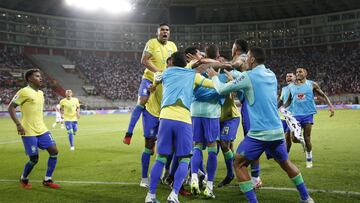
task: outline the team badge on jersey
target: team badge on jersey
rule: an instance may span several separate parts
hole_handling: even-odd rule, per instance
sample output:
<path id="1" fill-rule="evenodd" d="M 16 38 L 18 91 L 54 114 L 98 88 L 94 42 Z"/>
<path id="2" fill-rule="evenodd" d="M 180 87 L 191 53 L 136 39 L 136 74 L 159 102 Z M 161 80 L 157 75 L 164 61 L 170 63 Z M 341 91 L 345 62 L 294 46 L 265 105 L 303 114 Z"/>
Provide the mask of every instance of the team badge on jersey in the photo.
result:
<path id="1" fill-rule="evenodd" d="M 297 99 L 300 100 L 304 100 L 305 98 L 305 94 L 303 93 L 299 93 L 301 94 L 297 94 Z"/>

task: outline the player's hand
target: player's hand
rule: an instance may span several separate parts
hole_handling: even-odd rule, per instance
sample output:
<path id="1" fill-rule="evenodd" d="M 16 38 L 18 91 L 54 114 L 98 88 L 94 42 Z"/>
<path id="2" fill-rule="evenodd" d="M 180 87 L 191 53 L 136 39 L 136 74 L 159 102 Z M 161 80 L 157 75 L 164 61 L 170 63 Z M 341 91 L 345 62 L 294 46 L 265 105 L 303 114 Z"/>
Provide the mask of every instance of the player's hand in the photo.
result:
<path id="1" fill-rule="evenodd" d="M 235 80 L 234 79 L 231 73 L 225 69 L 224 70 L 224 71 L 228 80 L 229 81 Z"/>
<path id="2" fill-rule="evenodd" d="M 130 145 L 132 136 L 130 136 L 126 135 L 123 140 L 123 143 L 129 145 Z"/>
<path id="3" fill-rule="evenodd" d="M 213 76 L 218 76 L 220 71 L 220 68 L 217 73 L 212 67 L 208 69 L 207 68 L 207 73 L 210 78 L 215 77 Z"/>
<path id="4" fill-rule="evenodd" d="M 333 117 L 334 115 L 334 107 L 332 106 L 329 107 L 330 115 L 329 117 Z"/>
<path id="5" fill-rule="evenodd" d="M 156 85 L 151 84 L 147 89 L 148 91 L 152 93 L 153 92 L 156 90 Z"/>
<path id="6" fill-rule="evenodd" d="M 19 135 L 25 135 L 25 131 L 22 125 L 20 124 L 15 125 L 17 126 L 17 130 Z"/>

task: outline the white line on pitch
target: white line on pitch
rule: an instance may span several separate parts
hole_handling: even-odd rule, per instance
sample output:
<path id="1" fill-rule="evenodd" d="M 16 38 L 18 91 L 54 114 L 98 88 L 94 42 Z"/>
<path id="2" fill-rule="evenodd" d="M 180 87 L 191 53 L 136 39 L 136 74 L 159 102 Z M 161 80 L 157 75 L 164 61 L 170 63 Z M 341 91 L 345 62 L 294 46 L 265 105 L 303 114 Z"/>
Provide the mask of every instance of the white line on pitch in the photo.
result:
<path id="1" fill-rule="evenodd" d="M 137 185 L 140 183 L 130 182 L 115 182 L 95 181 L 74 181 L 58 180 L 57 182 L 61 183 L 78 184 L 86 184 L 105 185 Z M 353 195 L 360 196 L 360 192 L 352 191 L 344 191 L 334 190 L 314 189 L 308 189 L 310 192 L 323 193 L 337 194 L 348 195 Z M 290 191 L 294 192 L 298 191 L 294 188 L 274 187 L 263 187 L 260 189 L 265 190 L 269 190 L 286 191 Z M 0 182 L 17 182 L 20 180 L 0 179 Z M 30 182 L 41 182 L 43 181 L 37 180 L 33 180 Z M 231 188 L 235 188 L 234 187 L 238 188 L 238 186 L 232 185 Z"/>

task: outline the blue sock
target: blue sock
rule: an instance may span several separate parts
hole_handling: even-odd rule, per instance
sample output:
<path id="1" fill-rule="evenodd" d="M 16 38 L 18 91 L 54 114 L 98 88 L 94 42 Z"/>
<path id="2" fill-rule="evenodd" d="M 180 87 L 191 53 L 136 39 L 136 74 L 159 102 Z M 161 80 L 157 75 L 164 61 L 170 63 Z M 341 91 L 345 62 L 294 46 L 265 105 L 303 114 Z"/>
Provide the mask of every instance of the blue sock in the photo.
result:
<path id="1" fill-rule="evenodd" d="M 175 174 L 174 179 L 173 189 L 176 194 L 178 194 L 180 189 L 187 174 L 188 170 L 188 168 L 190 160 L 189 158 L 185 158 L 181 159 L 178 167 Z"/>
<path id="2" fill-rule="evenodd" d="M 251 176 L 254 177 L 259 177 L 260 175 L 260 164 L 256 164 L 252 163 L 251 166 Z"/>
<path id="3" fill-rule="evenodd" d="M 230 149 L 229 151 L 224 153 L 224 157 L 226 165 L 227 171 L 227 177 L 234 177 L 233 169 L 233 165 L 234 157 L 233 153 Z"/>
<path id="4" fill-rule="evenodd" d="M 151 194 L 155 194 L 156 192 L 156 188 L 161 176 L 162 172 L 163 169 L 166 162 L 166 157 L 164 157 L 158 156 L 152 168 L 150 175 L 150 182 L 149 191 Z"/>
<path id="5" fill-rule="evenodd" d="M 47 169 L 46 174 L 47 177 L 51 177 L 55 169 L 57 162 L 57 154 L 53 155 L 49 155 L 51 156 L 48 158 L 48 165 Z"/>
<path id="6" fill-rule="evenodd" d="M 142 154 L 141 162 L 142 164 L 142 178 L 148 178 L 148 171 L 149 167 L 150 159 L 152 152 L 150 149 L 145 148 Z"/>
<path id="7" fill-rule="evenodd" d="M 208 180 L 210 181 L 214 181 L 217 165 L 217 151 L 216 147 L 208 147 L 208 155 L 207 168 Z"/>
<path id="8" fill-rule="evenodd" d="M 68 136 L 71 148 L 72 147 L 74 146 L 74 137 L 73 130 L 71 129 L 69 130 L 68 131 Z"/>
<path id="9" fill-rule="evenodd" d="M 309 198 L 309 194 L 305 185 L 301 174 L 299 173 L 298 175 L 292 178 L 293 183 L 297 186 L 296 187 L 300 194 L 301 199 L 303 200 L 307 200 Z"/>
<path id="10" fill-rule="evenodd" d="M 202 162 L 202 152 L 200 148 L 196 146 L 195 146 L 193 150 L 193 156 L 191 158 L 191 173 L 198 173 L 199 168 Z"/>
<path id="11" fill-rule="evenodd" d="M 166 170 L 169 170 L 170 168 L 171 162 L 172 164 L 173 154 L 167 156 L 167 161 L 165 167 Z"/>
<path id="12" fill-rule="evenodd" d="M 35 165 L 37 164 L 29 160 L 25 165 L 24 170 L 22 176 L 25 178 L 27 178 L 30 173 Z"/>
<path id="13" fill-rule="evenodd" d="M 172 162 L 170 170 L 170 176 L 174 177 L 175 175 L 175 173 L 177 169 L 179 164 L 179 160 L 177 156 L 173 156 Z"/>
<path id="14" fill-rule="evenodd" d="M 144 106 L 143 106 L 139 104 L 137 104 L 134 109 L 131 115 L 130 123 L 129 123 L 127 132 L 132 133 L 133 133 L 133 131 L 137 122 L 139 119 L 141 114 L 144 109 Z"/>
<path id="15" fill-rule="evenodd" d="M 256 196 L 256 194 L 254 190 L 253 189 L 252 182 L 250 181 L 239 182 L 240 189 L 245 195 L 249 203 L 258 203 Z"/>

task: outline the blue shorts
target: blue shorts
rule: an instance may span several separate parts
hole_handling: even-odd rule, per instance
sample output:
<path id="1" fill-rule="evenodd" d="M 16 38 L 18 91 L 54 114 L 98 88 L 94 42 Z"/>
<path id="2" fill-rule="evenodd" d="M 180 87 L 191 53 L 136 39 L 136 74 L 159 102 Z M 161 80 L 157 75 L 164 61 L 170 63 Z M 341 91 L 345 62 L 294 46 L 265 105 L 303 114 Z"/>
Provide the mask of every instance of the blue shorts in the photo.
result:
<path id="1" fill-rule="evenodd" d="M 158 135 L 159 122 L 159 118 L 154 116 L 151 114 L 145 109 L 143 112 L 142 117 L 143 129 L 143 133 L 145 138 L 156 138 L 157 133 Z"/>
<path id="2" fill-rule="evenodd" d="M 74 130 L 73 131 L 74 134 L 78 129 L 78 122 L 76 121 L 65 121 L 65 126 L 68 131 L 70 130 Z"/>
<path id="3" fill-rule="evenodd" d="M 24 145 L 25 151 L 28 156 L 33 156 L 38 154 L 38 148 L 43 149 L 41 150 L 46 149 L 52 146 L 56 145 L 55 141 L 51 135 L 52 134 L 48 131 L 43 134 L 38 136 L 22 136 L 22 140 Z"/>
<path id="4" fill-rule="evenodd" d="M 170 155 L 174 152 L 176 156 L 181 157 L 190 156 L 192 149 L 192 136 L 193 138 L 192 129 L 192 125 L 181 121 L 166 119 L 161 118 L 160 121 L 158 137 L 157 146 L 157 150 L 158 154 L 163 155 Z"/>
<path id="5" fill-rule="evenodd" d="M 263 152 L 265 152 L 268 159 L 273 158 L 281 162 L 285 161 L 288 159 L 288 155 L 284 139 L 273 141 L 262 141 L 246 136 L 242 142 L 239 145 L 237 150 L 237 154 L 239 154 L 243 156 L 248 160 L 256 160 L 260 157 Z"/>
<path id="6" fill-rule="evenodd" d="M 311 115 L 299 116 L 294 116 L 294 118 L 301 124 L 301 128 L 302 127 L 306 126 L 304 125 L 309 123 L 311 124 L 315 123 L 313 121 L 313 114 L 309 114 Z"/>
<path id="7" fill-rule="evenodd" d="M 193 141 L 196 142 L 203 143 L 203 144 L 215 142 L 218 138 L 220 134 L 220 119 L 218 118 L 208 118 L 196 117 L 192 117 L 193 135 Z"/>
<path id="8" fill-rule="evenodd" d="M 149 92 L 148 87 L 153 83 L 150 80 L 146 79 L 142 79 L 142 80 L 139 87 L 138 92 L 138 96 L 143 96 L 148 97 L 150 94 L 150 90 Z"/>
<path id="9" fill-rule="evenodd" d="M 284 133 L 289 132 L 290 132 L 290 130 L 286 122 L 286 120 L 281 120 L 284 132 Z"/>
<path id="10" fill-rule="evenodd" d="M 237 118 L 230 119 L 220 123 L 220 132 L 221 132 L 220 136 L 220 140 L 228 141 L 232 141 L 236 139 L 236 136 L 237 132 L 240 122 L 240 118 L 237 117 Z"/>

